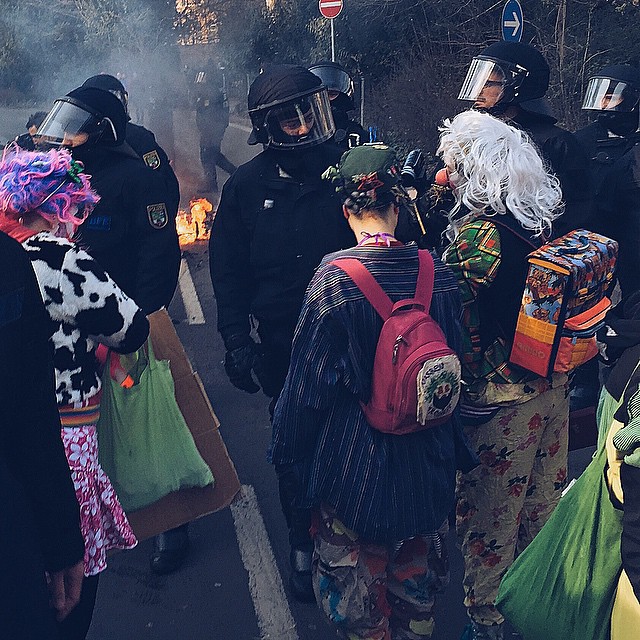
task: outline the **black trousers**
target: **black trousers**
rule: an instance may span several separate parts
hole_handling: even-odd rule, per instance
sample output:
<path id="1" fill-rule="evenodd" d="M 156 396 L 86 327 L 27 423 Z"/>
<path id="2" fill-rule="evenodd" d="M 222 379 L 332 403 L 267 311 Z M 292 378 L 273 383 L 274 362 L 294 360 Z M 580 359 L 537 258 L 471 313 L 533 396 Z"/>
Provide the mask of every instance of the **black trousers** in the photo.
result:
<path id="1" fill-rule="evenodd" d="M 237 167 L 227 159 L 221 151 L 220 145 L 200 146 L 200 153 L 201 163 L 203 168 L 208 189 L 213 192 L 219 192 L 216 166 L 218 166 L 230 175 L 235 171 Z"/>
<path id="2" fill-rule="evenodd" d="M 83 582 L 80 602 L 78 604 L 62 622 L 58 623 L 58 632 L 60 640 L 85 640 L 87 634 L 91 623 L 96 600 L 99 578 L 99 574 L 97 575 L 84 578 Z"/>

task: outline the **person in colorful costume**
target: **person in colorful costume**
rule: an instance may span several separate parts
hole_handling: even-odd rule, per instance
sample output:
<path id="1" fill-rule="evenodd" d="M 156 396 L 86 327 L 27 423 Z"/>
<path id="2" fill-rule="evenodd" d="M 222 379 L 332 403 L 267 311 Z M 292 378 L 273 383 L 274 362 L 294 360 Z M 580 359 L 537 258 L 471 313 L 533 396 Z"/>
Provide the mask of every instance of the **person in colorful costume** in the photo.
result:
<path id="1" fill-rule="evenodd" d="M 567 471 L 568 421 L 567 375 L 555 375 L 549 381 L 507 362 L 527 272 L 527 254 L 550 233 L 553 220 L 562 212 L 559 180 L 549 173 L 527 134 L 486 113 L 467 110 L 443 126 L 438 152 L 446 166 L 437 179 L 451 188 L 456 204 L 449 214 L 448 236 L 452 242 L 443 256 L 458 278 L 464 309 L 464 341 L 462 414 L 467 438 L 480 459 L 480 466 L 458 478 L 456 526 L 465 564 L 464 584 L 465 604 L 471 621 L 463 637 L 472 640 L 502 640 L 503 618 L 494 606 L 501 578 L 521 550 L 533 539 L 556 505 L 565 486 Z"/>
<path id="2" fill-rule="evenodd" d="M 138 349 L 148 337 L 149 325 L 143 311 L 118 286 L 89 254 L 69 240 L 99 200 L 80 164 L 72 160 L 69 151 L 29 152 L 16 149 L 6 151 L 0 163 L 0 227 L 21 242 L 31 260 L 49 316 L 54 356 L 57 401 L 62 427 L 61 433 L 81 513 L 81 529 L 85 542 L 84 565 L 85 576 L 80 603 L 58 626 L 61 640 L 82 640 L 86 637 L 94 607 L 99 575 L 106 567 L 107 552 L 111 549 L 128 549 L 136 546 L 137 541 L 108 478 L 99 464 L 96 426 L 100 413 L 101 378 L 96 353 L 99 344 L 121 353 L 129 353 Z"/>
<path id="3" fill-rule="evenodd" d="M 472 468 L 473 458 L 464 443 L 456 417 L 430 429 L 399 435 L 374 430 L 368 423 L 359 403 L 370 395 L 372 370 L 382 319 L 348 275 L 331 261 L 346 256 L 360 260 L 394 302 L 414 295 L 418 270 L 418 249 L 415 243 L 404 245 L 392 236 L 398 219 L 398 202 L 404 195 L 394 152 L 383 144 L 359 146 L 346 152 L 338 165 L 325 173 L 342 198 L 345 217 L 360 244 L 328 255 L 323 260 L 308 286 L 294 338 L 290 368 L 275 411 L 270 459 L 274 465 L 286 465 L 298 477 L 296 504 L 314 509 L 312 529 L 314 544 L 312 574 L 317 603 L 342 637 L 352 640 L 416 640 L 432 637 L 434 599 L 449 583 L 449 571 L 445 540 L 448 525 L 447 516 L 453 506 L 456 467 Z M 461 348 L 460 303 L 455 278 L 435 256 L 435 282 L 430 311 L 454 350 Z"/>

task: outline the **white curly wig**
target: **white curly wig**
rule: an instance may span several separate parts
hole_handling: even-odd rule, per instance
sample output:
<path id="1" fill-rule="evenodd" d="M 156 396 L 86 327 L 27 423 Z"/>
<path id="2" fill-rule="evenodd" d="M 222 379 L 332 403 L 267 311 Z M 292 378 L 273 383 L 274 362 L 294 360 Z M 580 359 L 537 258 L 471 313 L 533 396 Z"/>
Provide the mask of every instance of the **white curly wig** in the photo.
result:
<path id="1" fill-rule="evenodd" d="M 438 153 L 450 170 L 455 170 L 457 175 L 452 176 L 453 188 L 456 204 L 449 213 L 449 226 L 445 234 L 452 241 L 463 224 L 479 216 L 511 213 L 523 228 L 532 231 L 537 235 L 548 234 L 551 229 L 552 221 L 563 213 L 562 194 L 558 180 L 545 166 L 537 150 L 526 133 L 486 113 L 470 110 L 461 113 L 451 120 L 446 120 L 441 128 L 440 143 Z"/>

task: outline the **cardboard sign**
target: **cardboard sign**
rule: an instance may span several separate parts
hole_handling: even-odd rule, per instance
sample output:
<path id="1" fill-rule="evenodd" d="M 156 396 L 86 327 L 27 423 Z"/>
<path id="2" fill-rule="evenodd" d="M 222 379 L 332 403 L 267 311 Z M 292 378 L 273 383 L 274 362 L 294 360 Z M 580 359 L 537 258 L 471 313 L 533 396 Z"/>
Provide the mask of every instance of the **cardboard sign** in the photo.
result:
<path id="1" fill-rule="evenodd" d="M 215 479 L 215 485 L 202 488 L 181 489 L 142 509 L 127 513 L 131 525 L 138 539 L 143 540 L 224 508 L 230 504 L 240 488 L 238 476 L 219 432 L 219 422 L 212 408 L 198 373 L 194 371 L 166 310 L 160 310 L 149 316 L 151 338 L 156 358 L 169 361 L 175 385 L 176 400 L 202 457 L 210 467 Z"/>

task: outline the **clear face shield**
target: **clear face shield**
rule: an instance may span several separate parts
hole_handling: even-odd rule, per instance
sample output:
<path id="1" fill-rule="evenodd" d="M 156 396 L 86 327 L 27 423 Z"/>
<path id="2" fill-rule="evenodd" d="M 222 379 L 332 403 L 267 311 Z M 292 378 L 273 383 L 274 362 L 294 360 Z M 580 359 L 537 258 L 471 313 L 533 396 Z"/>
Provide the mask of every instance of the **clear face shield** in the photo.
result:
<path id="1" fill-rule="evenodd" d="M 274 148 L 295 149 L 316 145 L 329 140 L 335 132 L 335 128 L 329 98 L 325 88 L 315 93 L 292 100 L 276 106 L 267 113 L 265 120 L 270 146 Z"/>
<path id="2" fill-rule="evenodd" d="M 57 100 L 36 133 L 39 146 L 44 148 L 51 147 L 64 147 L 73 148 L 85 143 L 89 138 L 89 133 L 97 128 L 98 121 L 97 117 L 74 104 L 63 100 Z"/>
<path id="3" fill-rule="evenodd" d="M 596 78 L 589 79 L 582 106 L 582 110 L 606 111 L 611 112 L 628 113 L 632 112 L 638 103 L 640 96 L 640 92 L 623 81 L 609 78 Z"/>
<path id="4" fill-rule="evenodd" d="M 495 105 L 503 96 L 505 87 L 507 83 L 507 79 L 503 70 L 495 61 L 484 59 L 474 58 L 471 63 L 465 79 L 458 95 L 458 100 L 470 101 L 474 102 L 474 106 L 489 108 Z"/>

